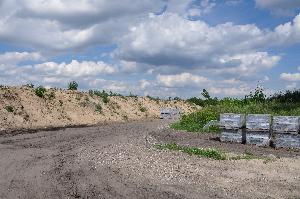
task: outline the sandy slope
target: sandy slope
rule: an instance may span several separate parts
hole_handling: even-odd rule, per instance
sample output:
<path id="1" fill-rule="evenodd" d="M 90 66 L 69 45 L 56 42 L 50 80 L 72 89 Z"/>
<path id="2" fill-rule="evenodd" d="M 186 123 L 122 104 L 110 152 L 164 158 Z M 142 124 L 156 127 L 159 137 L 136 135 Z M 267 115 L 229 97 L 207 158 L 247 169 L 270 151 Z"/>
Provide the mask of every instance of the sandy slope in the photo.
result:
<path id="1" fill-rule="evenodd" d="M 149 118 L 158 118 L 160 108 L 165 107 L 178 107 L 184 112 L 189 112 L 196 108 L 182 101 L 157 101 L 144 97 L 109 97 L 110 100 L 106 105 L 101 98 L 97 96 L 90 96 L 87 92 L 69 91 L 58 89 L 51 89 L 47 90 L 46 98 L 41 98 L 35 95 L 34 89 L 25 87 L 2 87 L 0 90 L 0 129 L 3 130 L 7 129 L 30 128 L 55 127 L 70 125 L 90 125 L 100 123 L 113 121 L 138 120 Z M 10 113 L 4 108 L 8 106 L 14 107 L 14 112 Z M 102 113 L 95 111 L 96 105 L 100 105 L 102 108 Z M 139 109 L 144 106 L 147 111 L 143 112 Z M 54 93 L 55 97 L 51 99 L 48 95 Z"/>

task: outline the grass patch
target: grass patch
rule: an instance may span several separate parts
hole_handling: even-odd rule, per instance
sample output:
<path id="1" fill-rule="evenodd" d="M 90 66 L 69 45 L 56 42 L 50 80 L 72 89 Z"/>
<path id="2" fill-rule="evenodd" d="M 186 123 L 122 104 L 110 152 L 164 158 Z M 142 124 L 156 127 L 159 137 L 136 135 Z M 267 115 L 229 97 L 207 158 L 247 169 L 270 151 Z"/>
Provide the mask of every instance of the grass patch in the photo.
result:
<path id="1" fill-rule="evenodd" d="M 167 149 L 175 151 L 180 151 L 186 153 L 190 155 L 196 155 L 209 158 L 211 159 L 220 160 L 226 160 L 226 158 L 225 154 L 218 150 L 214 149 L 203 149 L 195 147 L 192 147 L 180 146 L 174 143 L 169 143 L 171 144 L 158 144 L 154 146 L 156 148 L 161 150 L 163 149 Z"/>
<path id="2" fill-rule="evenodd" d="M 190 155 L 195 155 L 212 159 L 217 160 L 239 160 L 244 159 L 248 160 L 253 159 L 263 159 L 260 157 L 256 156 L 252 154 L 233 155 L 229 156 L 228 154 L 216 149 L 210 148 L 205 149 L 201 148 L 185 146 L 181 146 L 176 144 L 177 143 L 169 143 L 167 144 L 158 144 L 154 145 L 154 148 L 161 150 L 166 149 L 174 151 L 180 151 L 184 153 L 186 153 Z"/>

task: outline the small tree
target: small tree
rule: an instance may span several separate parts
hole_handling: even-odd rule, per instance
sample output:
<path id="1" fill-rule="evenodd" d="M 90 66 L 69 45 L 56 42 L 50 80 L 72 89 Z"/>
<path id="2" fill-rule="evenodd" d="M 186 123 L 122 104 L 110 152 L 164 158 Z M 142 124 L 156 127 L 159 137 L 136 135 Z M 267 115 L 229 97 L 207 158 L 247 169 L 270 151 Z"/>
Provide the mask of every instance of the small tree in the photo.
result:
<path id="1" fill-rule="evenodd" d="M 68 85 L 68 90 L 77 90 L 78 88 L 78 83 L 74 81 L 71 81 Z"/>
<path id="2" fill-rule="evenodd" d="M 203 89 L 202 93 L 201 93 L 204 98 L 208 100 L 211 99 L 209 92 L 205 89 Z"/>

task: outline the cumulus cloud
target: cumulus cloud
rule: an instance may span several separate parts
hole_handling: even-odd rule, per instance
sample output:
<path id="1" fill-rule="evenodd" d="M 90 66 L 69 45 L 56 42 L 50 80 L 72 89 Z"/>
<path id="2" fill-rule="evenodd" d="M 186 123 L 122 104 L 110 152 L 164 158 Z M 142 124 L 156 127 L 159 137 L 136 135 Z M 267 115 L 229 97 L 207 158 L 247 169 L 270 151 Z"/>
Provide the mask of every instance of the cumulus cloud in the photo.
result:
<path id="1" fill-rule="evenodd" d="M 300 81 L 300 73 L 282 73 L 280 76 L 281 79 L 287 81 Z"/>
<path id="2" fill-rule="evenodd" d="M 256 6 L 260 8 L 265 9 L 271 10 L 274 14 L 285 15 L 293 15 L 295 11 L 300 9 L 300 1 L 296 0 L 256 0 Z"/>
<path id="3" fill-rule="evenodd" d="M 69 63 L 62 62 L 64 63 L 47 62 L 39 64 L 37 64 L 33 66 L 34 71 L 44 75 L 63 76 L 76 77 L 91 76 L 95 76 L 103 74 L 112 74 L 116 72 L 118 72 L 117 71 L 116 67 L 107 64 L 101 61 L 97 62 L 90 61 L 86 61 L 78 62 L 77 60 L 73 60 Z"/>
<path id="4" fill-rule="evenodd" d="M 280 56 L 271 55 L 266 51 L 270 48 L 276 46 L 285 46 L 299 43 L 300 39 L 300 14 L 295 17 L 293 21 L 277 26 L 273 31 L 260 29 L 256 26 L 252 24 L 240 25 L 235 25 L 231 23 L 220 24 L 215 26 L 211 26 L 202 21 L 191 21 L 171 13 L 158 16 L 151 15 L 148 19 L 131 28 L 130 33 L 125 36 L 121 39 L 119 48 L 115 51 L 115 56 L 126 61 L 158 66 L 162 69 L 162 66 L 173 66 L 173 70 L 180 68 L 181 70 L 206 69 L 218 69 L 219 71 L 240 73 L 242 72 L 252 74 L 262 69 L 268 69 L 275 66 L 280 60 Z"/>
<path id="5" fill-rule="evenodd" d="M 181 73 L 183 74 L 173 75 L 158 75 L 157 78 L 158 83 L 164 86 L 171 87 L 182 87 L 189 86 L 196 87 L 203 86 L 203 84 L 205 84 L 209 82 L 209 81 L 210 80 L 205 77 L 188 73 Z"/>
<path id="6" fill-rule="evenodd" d="M 5 52 L 7 53 L 0 54 L 0 64 L 3 65 L 14 65 L 19 63 L 23 61 L 38 61 L 43 59 L 42 55 L 40 53 L 36 52 Z"/>
<path id="7" fill-rule="evenodd" d="M 162 0 L 146 1 L 148 0 L 128 0 L 116 1 L 102 0 L 98 1 L 90 0 L 80 0 L 75 2 L 70 0 L 55 0 L 51 1 L 35 0 L 4 0 L 0 9 L 0 40 L 19 43 L 39 49 L 61 51 L 68 49 L 75 49 L 87 47 L 96 44 L 102 44 L 113 43 L 121 35 L 127 31 L 128 26 L 140 19 L 147 14 L 161 9 L 161 7 L 166 3 Z"/>

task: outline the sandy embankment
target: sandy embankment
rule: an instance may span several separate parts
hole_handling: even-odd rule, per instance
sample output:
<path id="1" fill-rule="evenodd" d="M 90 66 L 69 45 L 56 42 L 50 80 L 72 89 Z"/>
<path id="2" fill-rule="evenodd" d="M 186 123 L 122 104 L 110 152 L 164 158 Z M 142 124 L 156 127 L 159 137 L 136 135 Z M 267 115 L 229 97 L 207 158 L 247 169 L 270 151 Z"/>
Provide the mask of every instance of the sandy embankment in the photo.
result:
<path id="1" fill-rule="evenodd" d="M 146 97 L 121 97 L 117 96 L 109 97 L 109 103 L 104 103 L 101 97 L 95 96 L 90 96 L 87 92 L 71 91 L 59 89 L 48 89 L 45 98 L 41 98 L 35 95 L 34 89 L 26 87 L 0 87 L 0 128 L 1 130 L 26 128 L 24 129 L 31 129 L 49 127 L 57 127 L 77 125 L 91 125 L 106 122 L 113 122 L 131 120 L 140 120 L 154 118 L 158 118 L 160 108 L 165 107 L 175 107 L 179 108 L 184 112 L 189 112 L 194 111 L 195 107 L 183 101 L 158 101 L 152 100 Z M 9 106 L 13 108 L 14 112 L 10 112 L 5 109 Z M 96 111 L 96 107 L 100 105 L 102 109 L 102 112 Z M 48 97 L 53 92 L 54 97 Z M 142 107 L 146 108 L 146 111 L 141 110 Z"/>

